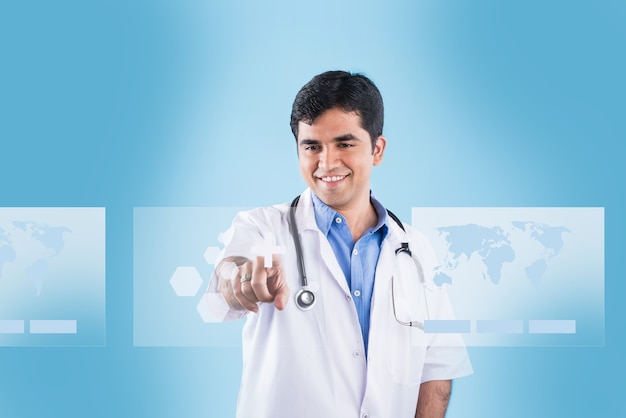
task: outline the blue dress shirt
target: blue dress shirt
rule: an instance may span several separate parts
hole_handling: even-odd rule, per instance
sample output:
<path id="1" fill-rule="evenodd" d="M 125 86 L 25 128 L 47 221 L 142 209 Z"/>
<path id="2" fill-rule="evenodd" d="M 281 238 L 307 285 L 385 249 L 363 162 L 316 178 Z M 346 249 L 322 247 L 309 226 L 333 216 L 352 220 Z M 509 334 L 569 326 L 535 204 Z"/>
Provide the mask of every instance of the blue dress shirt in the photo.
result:
<path id="1" fill-rule="evenodd" d="M 378 216 L 378 222 L 373 228 L 369 228 L 355 243 L 344 217 L 321 201 L 317 196 L 313 195 L 313 205 L 317 226 L 327 238 L 330 244 L 347 281 L 357 311 L 366 352 L 367 352 L 370 321 L 370 310 L 374 284 L 376 267 L 382 242 L 388 232 L 387 219 L 387 212 L 380 202 L 370 195 L 371 202 Z"/>

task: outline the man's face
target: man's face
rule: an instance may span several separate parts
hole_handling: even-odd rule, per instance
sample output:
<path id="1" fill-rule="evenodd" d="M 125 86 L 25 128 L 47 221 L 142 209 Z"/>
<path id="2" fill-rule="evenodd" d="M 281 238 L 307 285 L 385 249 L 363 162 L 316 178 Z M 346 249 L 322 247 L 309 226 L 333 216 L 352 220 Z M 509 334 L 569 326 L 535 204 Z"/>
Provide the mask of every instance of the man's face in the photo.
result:
<path id="1" fill-rule="evenodd" d="M 312 191 L 327 205 L 338 211 L 354 209 L 369 202 L 370 184 L 370 177 L 373 166 L 381 163 L 386 142 L 383 136 L 378 137 L 373 150 L 369 133 L 360 126 L 360 118 L 356 113 L 334 108 L 325 112 L 311 125 L 299 121 L 298 130 L 298 151 L 300 167 L 303 178 Z"/>

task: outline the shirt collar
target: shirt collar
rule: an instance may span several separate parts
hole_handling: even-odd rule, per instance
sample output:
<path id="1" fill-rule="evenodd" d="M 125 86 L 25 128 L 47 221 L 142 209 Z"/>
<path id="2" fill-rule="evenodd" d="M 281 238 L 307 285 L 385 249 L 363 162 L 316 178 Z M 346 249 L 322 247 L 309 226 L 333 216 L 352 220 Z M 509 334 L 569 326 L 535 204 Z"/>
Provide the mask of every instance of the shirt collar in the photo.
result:
<path id="1" fill-rule="evenodd" d="M 338 216 L 343 219 L 344 217 L 336 211 L 327 205 L 313 193 L 311 193 L 315 217 L 316 223 L 321 232 L 327 236 L 334 221 Z M 388 222 L 387 212 L 383 205 L 376 199 L 370 190 L 370 200 L 377 214 L 378 220 L 377 224 L 369 230 L 374 232 L 381 230 L 384 238 L 386 236 L 388 229 L 387 221 Z"/>

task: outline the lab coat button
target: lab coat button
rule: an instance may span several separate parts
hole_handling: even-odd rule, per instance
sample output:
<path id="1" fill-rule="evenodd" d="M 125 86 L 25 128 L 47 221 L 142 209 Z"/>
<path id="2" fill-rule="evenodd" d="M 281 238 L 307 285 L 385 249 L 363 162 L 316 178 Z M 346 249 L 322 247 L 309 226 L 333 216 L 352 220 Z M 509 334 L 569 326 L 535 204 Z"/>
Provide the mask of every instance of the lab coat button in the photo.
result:
<path id="1" fill-rule="evenodd" d="M 362 418 L 369 418 L 369 414 L 368 413 L 364 413 L 363 415 L 362 413 Z"/>
<path id="2" fill-rule="evenodd" d="M 353 357 L 357 359 L 360 358 L 361 354 L 360 351 L 356 350 L 353 353 Z"/>

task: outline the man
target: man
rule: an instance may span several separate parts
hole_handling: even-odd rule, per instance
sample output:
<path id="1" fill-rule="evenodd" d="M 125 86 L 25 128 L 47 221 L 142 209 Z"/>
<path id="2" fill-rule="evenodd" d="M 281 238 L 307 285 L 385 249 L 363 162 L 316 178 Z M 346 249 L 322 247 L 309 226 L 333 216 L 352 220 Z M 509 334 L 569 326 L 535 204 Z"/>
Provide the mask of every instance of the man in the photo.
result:
<path id="1" fill-rule="evenodd" d="M 296 142 L 301 173 L 309 188 L 291 205 L 286 204 L 239 213 L 226 235 L 223 258 L 216 268 L 210 290 L 222 294 L 222 319 L 247 318 L 243 333 L 243 372 L 237 411 L 239 418 L 313 417 L 362 418 L 444 417 L 453 379 L 473 372 L 459 335 L 424 333 L 424 320 L 453 318 L 445 292 L 432 284 L 432 272 L 436 262 L 429 244 L 413 229 L 393 219 L 369 190 L 372 168 L 382 162 L 387 141 L 383 135 L 383 102 L 379 91 L 367 77 L 333 70 L 316 76 L 299 91 L 293 104 L 291 126 Z M 271 259 L 258 255 L 262 246 L 271 247 L 273 254 Z M 303 297 L 300 290 L 311 292 Z"/>

